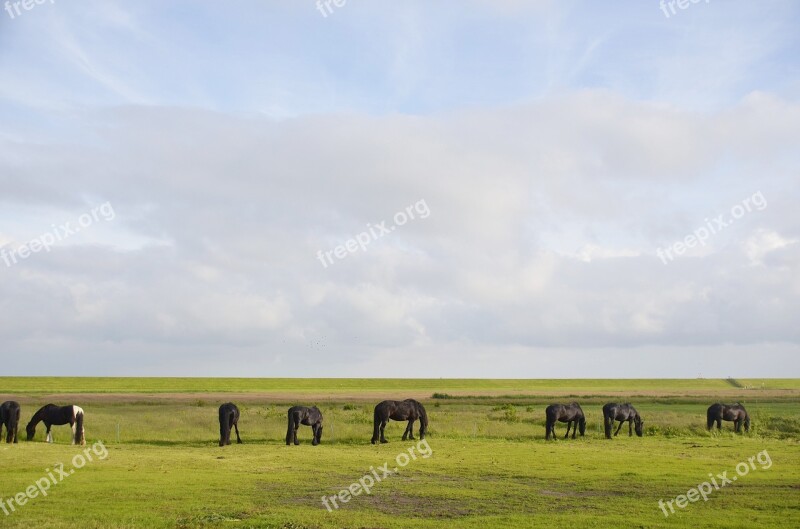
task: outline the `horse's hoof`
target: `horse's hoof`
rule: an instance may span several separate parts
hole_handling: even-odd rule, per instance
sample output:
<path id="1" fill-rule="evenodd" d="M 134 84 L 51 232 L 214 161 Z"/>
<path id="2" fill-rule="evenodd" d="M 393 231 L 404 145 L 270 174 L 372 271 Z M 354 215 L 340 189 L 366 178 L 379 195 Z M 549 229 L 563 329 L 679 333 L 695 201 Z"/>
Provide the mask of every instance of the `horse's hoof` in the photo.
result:
<path id="1" fill-rule="evenodd" d="M 389 441 L 384 439 L 379 442 L 382 444 L 387 444 L 388 442 Z"/>

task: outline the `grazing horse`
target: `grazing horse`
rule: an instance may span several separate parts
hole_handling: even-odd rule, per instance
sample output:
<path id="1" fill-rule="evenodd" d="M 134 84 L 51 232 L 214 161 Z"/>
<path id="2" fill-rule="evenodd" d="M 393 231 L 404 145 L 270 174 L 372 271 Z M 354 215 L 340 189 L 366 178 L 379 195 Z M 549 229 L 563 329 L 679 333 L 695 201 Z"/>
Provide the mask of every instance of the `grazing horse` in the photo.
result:
<path id="1" fill-rule="evenodd" d="M 220 406 L 219 411 L 220 437 L 219 446 L 222 447 L 231 444 L 230 436 L 231 428 L 235 429 L 238 444 L 242 443 L 239 435 L 238 426 L 238 422 L 240 415 L 238 407 L 234 404 L 229 402 Z"/>
<path id="2" fill-rule="evenodd" d="M 585 432 L 586 423 L 584 414 L 581 408 L 575 401 L 567 405 L 559 404 L 550 405 L 546 409 L 546 440 L 550 440 L 551 434 L 555 439 L 555 425 L 556 421 L 567 423 L 567 431 L 565 439 L 569 436 L 570 427 L 573 426 L 573 433 L 572 438 L 575 439 L 577 429 L 579 426 L 581 436 L 584 436 Z"/>
<path id="3" fill-rule="evenodd" d="M 390 419 L 397 421 L 409 421 L 402 437 L 403 442 L 407 439 L 414 439 L 413 434 L 413 422 L 419 419 L 420 423 L 419 432 L 420 439 L 425 439 L 425 435 L 428 427 L 428 418 L 425 409 L 422 404 L 413 399 L 407 399 L 403 401 L 387 400 L 383 401 L 376 406 L 374 410 L 374 430 L 371 443 L 376 444 L 379 439 L 381 443 L 388 443 L 384 435 L 384 430 L 387 424 Z"/>
<path id="4" fill-rule="evenodd" d="M 18 427 L 21 409 L 19 403 L 14 401 L 5 401 L 0 407 L 0 441 L 2 438 L 2 429 L 4 425 L 7 431 L 6 440 L 7 443 L 18 443 Z"/>
<path id="5" fill-rule="evenodd" d="M 716 422 L 717 428 L 721 430 L 721 420 L 734 422 L 735 432 L 739 433 L 743 424 L 746 432 L 749 432 L 750 423 L 750 419 L 749 415 L 743 406 L 739 403 L 728 405 L 719 403 L 715 403 L 710 406 L 707 411 L 707 427 L 710 431 Z"/>
<path id="6" fill-rule="evenodd" d="M 605 435 L 607 439 L 612 439 L 611 432 L 614 421 L 619 421 L 619 425 L 613 436 L 618 434 L 624 422 L 628 422 L 629 428 L 629 436 L 632 436 L 632 425 L 635 425 L 636 436 L 642 437 L 643 433 L 643 420 L 635 408 L 629 403 L 621 404 L 613 403 L 609 403 L 603 406 L 604 424 Z"/>
<path id="7" fill-rule="evenodd" d="M 60 407 L 53 404 L 47 404 L 38 410 L 27 425 L 26 429 L 27 435 L 27 440 L 30 441 L 34 438 L 36 426 L 39 422 L 43 421 L 46 427 L 47 436 L 46 438 L 47 442 L 52 443 L 53 439 L 51 431 L 51 426 L 56 425 L 64 425 L 69 424 L 72 428 L 73 433 L 72 440 L 72 445 L 76 444 L 85 445 L 84 418 L 84 412 L 82 408 L 73 405 Z"/>
<path id="8" fill-rule="evenodd" d="M 315 406 L 311 407 L 295 406 L 288 409 L 288 424 L 286 438 L 286 445 L 294 444 L 299 445 L 297 434 L 300 424 L 304 425 L 311 426 L 313 435 L 312 444 L 314 446 L 318 445 L 321 441 L 323 417 L 321 411 Z"/>

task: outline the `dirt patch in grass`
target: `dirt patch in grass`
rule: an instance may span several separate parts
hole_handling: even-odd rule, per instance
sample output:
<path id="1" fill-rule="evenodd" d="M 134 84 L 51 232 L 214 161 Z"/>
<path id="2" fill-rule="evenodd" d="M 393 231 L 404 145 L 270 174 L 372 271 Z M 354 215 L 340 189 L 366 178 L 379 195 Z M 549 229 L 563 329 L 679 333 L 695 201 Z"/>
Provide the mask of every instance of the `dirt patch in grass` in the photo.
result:
<path id="1" fill-rule="evenodd" d="M 620 496 L 624 493 L 613 491 L 564 491 L 540 490 L 539 493 L 544 496 L 568 498 L 580 498 L 601 497 Z"/>
<path id="2" fill-rule="evenodd" d="M 405 494 L 401 492 L 393 492 L 389 494 L 362 496 L 359 500 L 359 505 L 367 506 L 371 509 L 391 516 L 407 516 L 417 518 L 437 518 L 442 519 L 459 518 L 477 514 L 478 510 L 464 500 L 436 497 L 421 497 Z"/>

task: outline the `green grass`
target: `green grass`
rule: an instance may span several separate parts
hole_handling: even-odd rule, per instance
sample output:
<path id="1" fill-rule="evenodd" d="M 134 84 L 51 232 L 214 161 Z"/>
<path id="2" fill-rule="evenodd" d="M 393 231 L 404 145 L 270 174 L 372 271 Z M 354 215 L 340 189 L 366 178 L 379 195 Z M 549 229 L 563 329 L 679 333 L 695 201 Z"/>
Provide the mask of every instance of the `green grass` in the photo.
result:
<path id="1" fill-rule="evenodd" d="M 100 378 L 88 377 L 0 377 L 0 390 L 7 394 L 92 393 L 173 393 L 246 392 L 339 393 L 379 391 L 408 391 L 432 393 L 460 393 L 503 392 L 583 394 L 626 391 L 656 391 L 673 393 L 684 391 L 729 390 L 737 388 L 729 380 L 721 379 L 545 379 L 540 380 L 510 379 L 273 379 L 249 378 L 240 379 L 222 378 L 143 378 L 121 377 Z M 800 379 L 749 379 L 736 381 L 751 390 L 800 390 Z"/>
<path id="2" fill-rule="evenodd" d="M 511 403 L 506 397 L 424 399 L 431 421 L 428 441 L 434 455 L 418 459 L 331 514 L 322 505 L 320 497 L 334 495 L 386 461 L 394 468 L 396 456 L 414 444 L 400 440 L 404 424 L 392 422 L 387 429 L 390 445 L 370 446 L 372 401 L 332 397 L 316 401 L 326 415 L 322 446 L 310 446 L 310 428 L 302 427 L 300 447 L 284 446 L 286 407 L 291 403 L 316 403 L 305 396 L 331 392 L 336 381 L 236 380 L 233 385 L 242 389 L 240 430 L 245 444 L 218 448 L 215 392 L 227 385 L 205 380 L 203 391 L 194 396 L 143 396 L 121 401 L 113 392 L 143 394 L 170 387 L 172 379 L 142 379 L 141 391 L 131 391 L 135 379 L 78 379 L 84 383 L 98 380 L 94 397 L 68 397 L 85 407 L 88 444 L 102 438 L 109 452 L 106 460 L 92 462 L 9 516 L 0 515 L 0 527 L 19 528 L 115 527 L 204 527 L 308 529 L 368 528 L 619 527 L 800 527 L 800 403 L 793 397 L 748 401 L 750 380 L 737 390 L 725 380 L 718 388 L 742 392 L 734 397 L 747 405 L 754 421 L 749 435 L 732 434 L 730 422 L 721 434 L 704 430 L 706 402 L 670 401 L 686 381 L 647 381 L 656 394 L 633 401 L 645 418 L 645 438 L 628 438 L 626 426 L 612 442 L 602 438 L 600 396 L 582 401 L 588 418 L 586 438 L 544 442 L 543 408 L 547 398 L 523 397 Z M 69 446 L 69 428 L 54 427 L 55 445 L 44 444 L 41 425 L 35 441 L 0 446 L 0 497 L 6 498 L 24 490 L 60 461 L 67 467 L 80 448 Z M 502 381 L 430 381 L 365 381 L 359 391 L 349 379 L 347 392 L 366 393 L 387 385 L 386 397 L 402 397 L 406 387 L 428 392 L 434 386 L 462 390 L 464 395 L 481 393 L 488 387 L 503 394 L 511 389 L 534 395 L 540 389 L 558 388 L 560 381 Z M 670 500 L 718 473 L 732 474 L 737 464 L 767 449 L 773 463 L 769 470 L 760 467 L 711 495 L 708 502 L 693 503 L 666 519 L 658 506 L 658 499 Z M 20 394 L 24 424 L 38 405 L 50 400 L 60 401 L 57 387 L 74 395 L 76 386 L 56 380 L 3 378 L 0 382 Z M 642 391 L 627 381 L 588 381 L 598 393 L 621 390 Z M 309 388 L 290 399 L 269 397 L 269 390 L 288 394 L 289 386 Z M 180 392 L 190 392 L 199 379 L 182 379 Z M 768 385 L 791 389 L 796 381 L 767 381 Z"/>

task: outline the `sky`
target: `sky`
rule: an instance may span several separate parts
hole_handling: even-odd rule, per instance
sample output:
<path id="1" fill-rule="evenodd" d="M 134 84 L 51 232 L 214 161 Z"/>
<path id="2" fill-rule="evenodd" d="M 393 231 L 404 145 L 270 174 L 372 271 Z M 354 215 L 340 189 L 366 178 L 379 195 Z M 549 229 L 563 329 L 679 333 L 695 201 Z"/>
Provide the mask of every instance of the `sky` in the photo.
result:
<path id="1" fill-rule="evenodd" d="M 697 2 L 526 0 L 293 1 L 44 1 L 40 4 L 5 3 L 0 14 L 0 346 L 3 375 L 516 378 L 800 377 L 800 3 L 789 0 Z"/>

